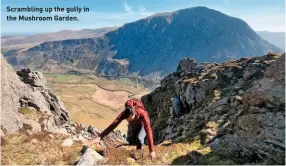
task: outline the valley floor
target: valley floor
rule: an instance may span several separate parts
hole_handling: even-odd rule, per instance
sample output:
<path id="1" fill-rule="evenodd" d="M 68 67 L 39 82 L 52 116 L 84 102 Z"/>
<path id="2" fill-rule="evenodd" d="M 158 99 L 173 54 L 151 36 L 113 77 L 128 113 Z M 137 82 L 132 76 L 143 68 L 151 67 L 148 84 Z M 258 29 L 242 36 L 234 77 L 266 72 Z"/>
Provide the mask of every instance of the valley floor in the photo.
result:
<path id="1" fill-rule="evenodd" d="M 60 97 L 68 111 L 69 111 L 69 115 L 74 122 L 78 122 L 85 125 L 91 125 L 95 126 L 100 129 L 105 129 L 117 116 L 124 108 L 124 104 L 129 98 L 134 97 L 140 97 L 149 92 L 141 86 L 135 83 L 131 80 L 123 79 L 118 81 L 110 80 L 92 75 L 80 75 L 58 74 L 44 74 L 45 77 L 48 83 L 48 87 Z M 125 121 L 119 125 L 117 129 L 126 134 L 127 128 L 127 122 Z"/>

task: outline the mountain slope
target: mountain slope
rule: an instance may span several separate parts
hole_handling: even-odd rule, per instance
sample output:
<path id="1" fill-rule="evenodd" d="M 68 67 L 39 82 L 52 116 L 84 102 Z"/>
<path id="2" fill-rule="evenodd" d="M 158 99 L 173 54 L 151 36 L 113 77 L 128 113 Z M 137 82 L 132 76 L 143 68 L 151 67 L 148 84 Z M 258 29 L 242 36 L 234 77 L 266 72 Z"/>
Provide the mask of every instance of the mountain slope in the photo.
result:
<path id="1" fill-rule="evenodd" d="M 142 76 L 158 72 L 156 73 L 166 74 L 175 71 L 178 61 L 184 57 L 191 57 L 196 59 L 200 62 L 206 61 L 211 62 L 222 62 L 231 59 L 235 59 L 246 56 L 250 56 L 261 55 L 270 51 L 280 52 L 281 50 L 273 45 L 264 40 L 259 36 L 243 21 L 237 18 L 231 17 L 217 11 L 203 7 L 197 7 L 180 10 L 173 12 L 156 14 L 150 17 L 126 24 L 114 31 L 110 32 L 99 38 L 69 40 L 50 42 L 46 42 L 32 48 L 27 51 L 12 51 L 5 54 L 9 62 L 15 65 L 27 65 L 30 67 L 44 70 L 49 67 L 49 63 L 67 64 L 71 67 L 79 68 L 94 71 L 108 75 L 121 75 L 130 72 L 137 72 Z"/>
<path id="2" fill-rule="evenodd" d="M 176 64 L 184 57 L 191 57 L 201 62 L 205 61 L 210 62 L 220 62 L 231 59 L 236 59 L 243 56 L 248 56 L 259 55 L 271 50 L 279 51 L 274 46 L 263 40 L 243 21 L 239 19 L 225 15 L 220 12 L 203 7 L 197 7 L 177 11 L 172 13 L 161 13 L 126 25 L 114 32 L 106 35 L 110 38 L 111 43 L 115 45 L 114 50 L 118 51 L 113 59 L 122 59 L 127 58 L 132 66 L 128 66 L 131 71 L 141 71 L 141 74 L 148 74 L 154 71 L 161 71 L 168 73 L 175 70 Z"/>
<path id="3" fill-rule="evenodd" d="M 258 34 L 263 38 L 271 43 L 272 43 L 278 47 L 284 50 L 285 50 L 285 32 L 277 32 L 261 31 L 257 31 L 257 35 Z"/>
<path id="4" fill-rule="evenodd" d="M 21 35 L 5 36 L 1 37 L 1 43 L 2 41 L 1 47 L 5 49 L 12 48 L 25 48 L 29 45 L 31 47 L 44 42 L 50 41 L 54 41 L 70 39 L 76 39 L 83 38 L 96 37 L 101 36 L 108 32 L 116 29 L 118 27 L 104 27 L 106 28 L 90 29 L 85 29 L 77 31 L 67 30 L 63 30 L 58 32 L 52 33 L 46 33 L 30 35 Z"/>
<path id="5" fill-rule="evenodd" d="M 166 78 L 161 81 L 161 86 L 149 94 L 142 97 L 145 107 L 149 113 L 153 130 L 154 139 L 157 144 L 167 140 L 177 141 L 199 139 L 204 146 L 209 146 L 214 152 L 231 158 L 240 160 L 237 164 L 278 164 L 285 165 L 285 115 L 285 53 L 281 55 L 275 54 L 268 54 L 264 56 L 254 57 L 250 59 L 242 58 L 239 60 L 226 62 L 222 64 L 198 63 L 194 59 L 186 58 L 181 61 L 176 72 L 169 74 Z M 192 162 L 199 165 L 210 164 L 219 164 L 219 160 L 212 163 L 206 163 L 205 159 L 210 159 L 212 155 L 193 154 L 200 158 Z M 178 102 L 173 102 L 173 97 L 177 97 Z M 187 157 L 192 158 L 189 154 Z"/>

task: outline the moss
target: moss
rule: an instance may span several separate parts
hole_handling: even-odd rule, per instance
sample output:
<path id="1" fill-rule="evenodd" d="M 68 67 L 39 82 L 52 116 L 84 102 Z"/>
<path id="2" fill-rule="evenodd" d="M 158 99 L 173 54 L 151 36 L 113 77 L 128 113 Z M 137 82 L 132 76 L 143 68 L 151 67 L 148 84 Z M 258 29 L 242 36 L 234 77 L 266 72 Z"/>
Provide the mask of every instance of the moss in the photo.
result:
<path id="1" fill-rule="evenodd" d="M 227 93 L 226 91 L 221 91 L 220 96 L 220 98 L 226 97 Z"/>
<path id="2" fill-rule="evenodd" d="M 189 166 L 190 158 L 190 153 L 193 151 L 195 151 L 201 154 L 201 155 L 205 155 L 211 152 L 210 148 L 209 147 L 205 147 L 201 144 L 200 140 L 195 140 L 190 143 L 188 143 L 180 144 L 180 143 L 176 145 L 177 147 L 174 152 L 175 155 L 171 156 L 172 164 L 177 165 L 184 165 L 188 164 Z"/>
<path id="3" fill-rule="evenodd" d="M 34 112 L 35 111 L 31 109 L 26 107 L 23 107 L 19 108 L 19 113 L 23 114 L 24 115 L 33 114 Z"/>
<path id="4" fill-rule="evenodd" d="M 213 121 L 209 121 L 206 125 L 207 128 L 212 128 L 217 129 L 219 125 L 219 123 Z"/>
<path id="5" fill-rule="evenodd" d="M 44 114 L 34 109 L 33 109 L 26 107 L 22 107 L 18 109 L 19 113 L 23 114 L 26 118 L 34 120 L 37 120 L 43 116 Z"/>
<path id="6" fill-rule="evenodd" d="M 217 75 L 214 73 L 208 73 L 202 77 L 204 78 L 202 79 L 217 79 Z"/>

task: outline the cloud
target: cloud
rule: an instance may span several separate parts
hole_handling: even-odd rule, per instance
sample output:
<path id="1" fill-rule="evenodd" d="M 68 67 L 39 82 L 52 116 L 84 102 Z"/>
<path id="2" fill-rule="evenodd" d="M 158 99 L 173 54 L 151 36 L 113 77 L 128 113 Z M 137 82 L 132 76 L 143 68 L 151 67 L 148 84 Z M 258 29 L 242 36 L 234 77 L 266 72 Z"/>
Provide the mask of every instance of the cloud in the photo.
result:
<path id="1" fill-rule="evenodd" d="M 129 15 L 130 16 L 148 16 L 153 14 L 154 13 L 150 12 L 143 6 L 136 7 L 136 10 L 134 10 L 133 6 L 130 6 L 125 0 L 123 5 L 125 13 L 124 15 L 127 16 Z"/>
<path id="2" fill-rule="evenodd" d="M 139 15 L 144 16 L 149 16 L 153 14 L 152 12 L 148 12 L 148 11 L 144 6 L 140 6 L 139 9 Z"/>
<path id="3" fill-rule="evenodd" d="M 132 6 L 129 6 L 125 0 L 124 5 L 124 10 L 128 13 L 133 13 L 132 8 Z"/>

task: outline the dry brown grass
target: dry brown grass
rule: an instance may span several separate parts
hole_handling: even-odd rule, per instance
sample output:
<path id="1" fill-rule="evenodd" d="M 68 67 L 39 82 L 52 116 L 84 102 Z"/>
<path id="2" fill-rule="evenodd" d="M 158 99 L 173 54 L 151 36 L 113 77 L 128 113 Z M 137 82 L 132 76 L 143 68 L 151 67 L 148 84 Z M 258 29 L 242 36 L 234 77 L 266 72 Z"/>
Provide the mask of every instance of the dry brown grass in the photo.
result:
<path id="1" fill-rule="evenodd" d="M 210 150 L 211 149 L 202 147 L 199 141 L 192 141 L 194 142 L 184 143 L 176 143 L 164 142 L 164 143 L 160 145 L 155 147 L 156 155 L 157 155 L 157 159 L 153 161 L 151 160 L 149 151 L 148 146 L 144 147 L 143 157 L 135 158 L 134 160 L 134 154 L 135 152 L 135 156 L 142 156 L 140 155 L 136 155 L 137 151 L 135 147 L 130 147 L 112 148 L 108 149 L 106 157 L 107 157 L 107 164 L 114 165 L 154 165 L 161 164 L 159 165 L 180 164 L 186 164 L 189 158 L 186 155 L 192 151 L 197 150 L 203 154 L 206 154 L 210 152 Z M 179 158 L 181 159 L 176 161 L 178 163 L 174 163 L 174 160 L 178 159 Z M 186 158 L 181 158 L 182 156 L 186 156 Z"/>
<path id="2" fill-rule="evenodd" d="M 22 133 L 18 133 L 16 134 L 9 135 L 4 138 L 1 138 L 1 145 L 2 143 L 1 154 L 2 154 L 1 163 L 5 165 L 10 165 L 14 164 L 19 165 L 37 165 L 41 164 L 46 165 L 51 165 L 51 164 L 55 165 L 59 164 L 68 165 L 73 164 L 77 161 L 80 156 L 80 152 L 82 148 L 82 142 L 74 142 L 73 146 L 67 147 L 61 147 L 61 143 L 67 136 L 56 134 L 54 139 L 49 138 L 46 133 L 41 133 L 35 134 L 31 136 L 28 136 Z M 34 140 L 38 140 L 35 143 Z"/>
<path id="3" fill-rule="evenodd" d="M 55 139 L 48 138 L 48 133 L 40 133 L 29 136 L 22 133 L 16 133 L 18 134 L 13 134 L 1 139 L 2 150 L 1 148 L 2 158 L 1 163 L 7 165 L 37 165 L 41 164 L 46 165 L 72 165 L 79 159 L 83 144 L 80 142 L 75 142 L 71 147 L 61 147 L 61 143 L 69 136 L 59 134 L 55 135 Z M 118 148 L 107 146 L 107 150 L 101 149 L 97 146 L 92 146 L 93 149 L 104 152 L 108 165 L 138 165 L 175 164 L 187 164 L 189 159 L 188 154 L 194 150 L 198 151 L 204 155 L 210 152 L 209 148 L 202 147 L 199 141 L 186 142 L 182 143 L 173 143 L 167 141 L 155 147 L 157 158 L 154 162 L 151 160 L 148 146 L 144 146 L 143 152 L 137 151 L 135 146 L 125 146 Z"/>

